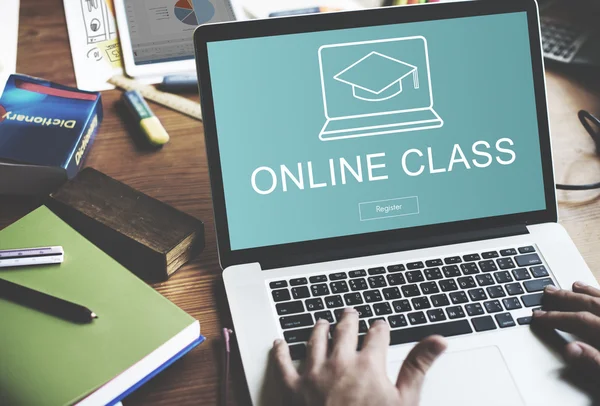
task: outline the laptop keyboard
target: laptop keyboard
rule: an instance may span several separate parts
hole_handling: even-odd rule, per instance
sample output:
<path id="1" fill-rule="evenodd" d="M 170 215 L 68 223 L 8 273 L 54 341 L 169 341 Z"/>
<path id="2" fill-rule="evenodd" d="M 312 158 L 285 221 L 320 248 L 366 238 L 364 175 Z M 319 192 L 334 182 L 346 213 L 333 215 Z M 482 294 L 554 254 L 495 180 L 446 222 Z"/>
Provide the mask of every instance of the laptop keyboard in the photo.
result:
<path id="1" fill-rule="evenodd" d="M 282 335 L 289 345 L 293 360 L 303 359 L 306 353 L 306 344 L 316 320 L 323 318 L 329 321 L 333 330 L 345 307 L 354 307 L 359 315 L 359 346 L 372 323 L 380 319 L 388 323 L 391 330 L 391 345 L 415 342 L 434 333 L 448 337 L 530 324 L 532 309 L 540 306 L 544 287 L 555 283 L 534 245 L 490 251 L 376 266 L 368 269 L 356 269 L 314 274 L 300 277 L 267 281 Z"/>

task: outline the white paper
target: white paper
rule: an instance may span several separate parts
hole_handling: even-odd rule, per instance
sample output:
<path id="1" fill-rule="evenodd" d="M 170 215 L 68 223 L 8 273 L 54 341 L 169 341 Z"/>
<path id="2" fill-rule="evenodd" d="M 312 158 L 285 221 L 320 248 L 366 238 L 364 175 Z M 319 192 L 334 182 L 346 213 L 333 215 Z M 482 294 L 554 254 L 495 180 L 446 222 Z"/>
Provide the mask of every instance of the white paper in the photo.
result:
<path id="1" fill-rule="evenodd" d="M 1 95 L 9 75 L 16 72 L 17 51 L 18 37 L 19 7 L 19 0 L 2 0 L 2 9 L 0 13 L 0 95 Z"/>
<path id="2" fill-rule="evenodd" d="M 382 0 L 288 0 L 284 1 L 278 0 L 231 0 L 232 6 L 238 19 L 257 18 L 268 18 L 269 14 L 274 12 L 315 7 L 325 7 L 338 8 L 344 10 L 353 10 L 381 6 Z"/>
<path id="3" fill-rule="evenodd" d="M 94 91 L 113 89 L 115 87 L 105 82 L 112 76 L 123 73 L 120 45 L 119 44 L 112 0 L 63 0 L 76 79 L 78 88 L 83 90 Z"/>

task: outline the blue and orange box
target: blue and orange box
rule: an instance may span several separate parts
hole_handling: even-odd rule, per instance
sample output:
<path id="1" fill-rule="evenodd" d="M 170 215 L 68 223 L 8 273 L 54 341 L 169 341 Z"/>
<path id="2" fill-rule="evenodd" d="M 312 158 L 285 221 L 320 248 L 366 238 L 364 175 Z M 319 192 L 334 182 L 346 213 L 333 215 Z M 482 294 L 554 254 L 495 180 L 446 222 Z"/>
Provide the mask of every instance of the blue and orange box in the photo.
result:
<path id="1" fill-rule="evenodd" d="M 67 180 L 74 178 L 81 168 L 94 141 L 103 116 L 101 97 L 100 92 L 88 92 L 23 75 L 10 75 L 0 101 L 0 195 L 38 195 L 50 193 Z"/>

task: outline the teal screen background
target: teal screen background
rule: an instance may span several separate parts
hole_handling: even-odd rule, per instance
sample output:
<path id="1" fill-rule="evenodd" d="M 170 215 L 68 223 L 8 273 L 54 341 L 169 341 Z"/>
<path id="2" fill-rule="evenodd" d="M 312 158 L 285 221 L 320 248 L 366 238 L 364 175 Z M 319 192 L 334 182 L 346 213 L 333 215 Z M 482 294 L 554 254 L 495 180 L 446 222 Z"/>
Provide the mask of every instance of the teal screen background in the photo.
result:
<path id="1" fill-rule="evenodd" d="M 545 201 L 527 21 L 525 12 L 496 15 L 216 42 L 207 44 L 231 248 L 235 250 L 525 212 L 545 210 Z M 319 134 L 326 121 L 323 99 L 318 51 L 323 45 L 423 35 L 427 39 L 433 108 L 445 122 L 442 128 L 321 142 Z M 345 158 L 354 168 L 360 155 L 366 179 L 365 155 L 385 152 L 385 158 L 374 159 L 373 163 L 385 163 L 387 167 L 373 171 L 375 175 L 388 175 L 387 180 L 358 183 L 350 176 L 347 184 L 341 185 L 338 167 L 336 186 L 330 184 L 329 159 Z M 410 197 L 418 197 L 418 214 L 365 221 L 360 220 L 359 203 Z M 490 142 L 492 156 L 507 160 L 510 156 L 494 152 L 497 139 L 511 138 L 515 145 L 502 144 L 515 152 L 517 159 L 510 165 L 501 165 L 495 161 L 486 168 L 476 168 L 471 159 L 486 160 L 471 154 L 471 146 L 478 141 Z M 260 195 L 252 189 L 251 176 L 254 170 L 263 166 L 271 167 L 278 174 L 278 186 L 272 194 Z M 451 172 L 430 174 L 426 149 L 431 146 L 434 168 L 447 168 L 455 143 L 460 145 L 471 165 L 471 170 L 459 162 Z M 280 165 L 285 165 L 297 175 L 299 161 L 304 171 L 305 189 L 300 191 L 288 177 L 288 192 L 281 188 Z M 412 148 L 422 150 L 424 157 L 410 156 L 407 161 L 410 169 L 424 163 L 426 169 L 420 176 L 410 177 L 402 169 L 402 154 Z M 327 182 L 327 188 L 308 188 L 307 161 L 312 163 L 315 183 Z M 260 189 L 269 189 L 270 178 L 264 171 L 255 178 Z M 420 82 L 427 86 L 426 75 L 420 75 Z"/>

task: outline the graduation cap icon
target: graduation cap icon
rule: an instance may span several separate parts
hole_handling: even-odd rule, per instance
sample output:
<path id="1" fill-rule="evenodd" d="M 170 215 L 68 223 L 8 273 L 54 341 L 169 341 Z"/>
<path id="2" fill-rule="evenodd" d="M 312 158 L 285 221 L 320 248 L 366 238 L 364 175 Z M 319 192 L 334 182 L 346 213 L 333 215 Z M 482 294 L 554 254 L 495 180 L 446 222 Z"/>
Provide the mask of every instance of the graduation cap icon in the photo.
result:
<path id="1" fill-rule="evenodd" d="M 416 66 L 412 65 L 377 52 L 371 52 L 334 76 L 334 80 L 350 85 L 352 88 L 354 98 L 372 102 L 388 100 L 402 93 L 403 89 L 403 80 L 407 77 L 412 76 L 414 89 L 418 89 L 419 85 L 418 70 Z"/>

